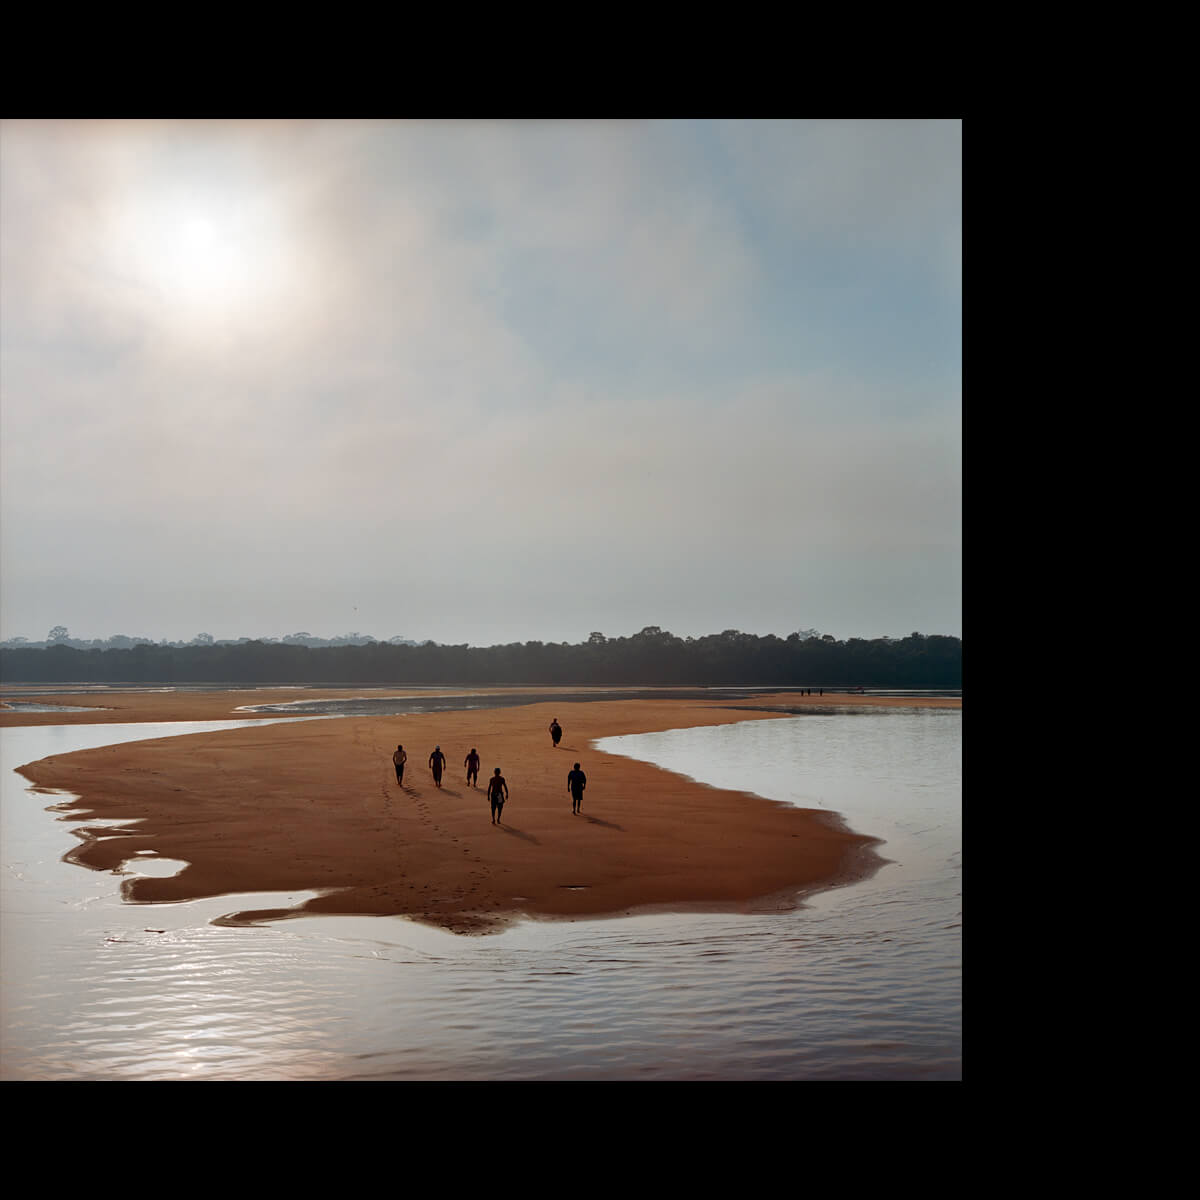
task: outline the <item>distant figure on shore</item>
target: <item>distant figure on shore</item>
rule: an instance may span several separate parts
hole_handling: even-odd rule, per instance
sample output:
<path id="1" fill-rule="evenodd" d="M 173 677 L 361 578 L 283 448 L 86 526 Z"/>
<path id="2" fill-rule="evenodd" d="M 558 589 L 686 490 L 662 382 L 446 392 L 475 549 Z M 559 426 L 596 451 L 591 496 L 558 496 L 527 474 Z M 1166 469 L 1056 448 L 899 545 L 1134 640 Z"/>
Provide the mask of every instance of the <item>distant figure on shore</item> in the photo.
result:
<path id="1" fill-rule="evenodd" d="M 467 771 L 467 781 L 469 785 L 473 787 L 477 786 L 477 781 L 480 764 L 480 757 L 475 748 L 472 748 L 464 761 Z"/>
<path id="2" fill-rule="evenodd" d="M 402 784 L 404 768 L 407 759 L 407 755 L 400 743 L 397 747 L 392 757 L 396 772 L 397 783 Z"/>
<path id="3" fill-rule="evenodd" d="M 491 808 L 492 823 L 497 824 L 501 823 L 500 819 L 504 803 L 508 797 L 508 790 L 506 782 L 501 773 L 501 767 L 495 767 L 493 776 L 489 781 L 487 793 Z"/>
<path id="4" fill-rule="evenodd" d="M 549 730 L 552 740 L 553 745 L 556 749 L 562 736 L 562 728 L 558 723 L 557 718 L 553 718 L 549 726 Z"/>
<path id="5" fill-rule="evenodd" d="M 576 762 L 572 770 L 567 777 L 567 786 L 572 798 L 572 813 L 576 814 L 581 812 L 583 792 L 586 786 L 586 775 L 580 768 L 580 763 Z"/>
<path id="6" fill-rule="evenodd" d="M 433 774 L 435 785 L 440 789 L 442 774 L 446 761 L 446 757 L 440 750 L 440 745 L 435 747 L 428 761 Z"/>

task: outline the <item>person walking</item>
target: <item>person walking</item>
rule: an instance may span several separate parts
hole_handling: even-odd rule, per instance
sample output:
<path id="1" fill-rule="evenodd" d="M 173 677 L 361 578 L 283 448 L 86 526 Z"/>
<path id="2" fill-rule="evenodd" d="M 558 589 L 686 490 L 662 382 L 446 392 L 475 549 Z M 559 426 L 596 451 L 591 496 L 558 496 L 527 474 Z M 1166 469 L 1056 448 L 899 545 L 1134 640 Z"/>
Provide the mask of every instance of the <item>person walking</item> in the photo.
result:
<path id="1" fill-rule="evenodd" d="M 562 728 L 558 722 L 557 718 L 553 718 L 548 728 L 552 739 L 553 746 L 557 748 L 562 735 Z"/>
<path id="2" fill-rule="evenodd" d="M 392 759 L 395 766 L 397 783 L 402 785 L 404 767 L 407 760 L 407 755 L 403 748 L 402 744 L 398 744 L 396 750 L 393 754 Z"/>
<path id="3" fill-rule="evenodd" d="M 470 786 L 476 787 L 480 763 L 480 757 L 473 746 L 464 761 L 467 771 L 467 781 Z"/>
<path id="4" fill-rule="evenodd" d="M 567 787 L 572 797 L 572 810 L 573 814 L 581 813 L 581 809 L 583 793 L 586 786 L 586 775 L 580 768 L 580 763 L 576 762 L 567 777 Z"/>
<path id="5" fill-rule="evenodd" d="M 503 806 L 508 797 L 508 787 L 499 767 L 495 767 L 493 776 L 489 781 L 487 793 L 491 808 L 492 824 L 499 824 Z"/>
<path id="6" fill-rule="evenodd" d="M 446 757 L 440 750 L 440 745 L 435 747 L 428 761 L 433 774 L 435 784 L 439 789 L 442 785 L 441 782 L 442 774 L 446 761 Z"/>

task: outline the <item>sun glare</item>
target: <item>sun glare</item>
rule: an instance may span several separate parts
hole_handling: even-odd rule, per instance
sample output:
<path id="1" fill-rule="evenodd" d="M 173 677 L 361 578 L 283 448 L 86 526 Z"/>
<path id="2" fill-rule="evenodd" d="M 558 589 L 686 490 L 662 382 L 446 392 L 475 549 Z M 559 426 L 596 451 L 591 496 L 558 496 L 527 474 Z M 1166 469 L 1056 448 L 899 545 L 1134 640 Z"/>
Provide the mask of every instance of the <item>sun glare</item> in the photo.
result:
<path id="1" fill-rule="evenodd" d="M 231 231 L 221 229 L 212 218 L 202 215 L 183 216 L 173 231 L 168 231 L 166 242 L 162 249 L 161 267 L 164 279 L 181 293 L 197 296 L 225 293 L 225 299 L 233 299 L 229 294 L 246 282 L 252 258 L 238 249 Z"/>
<path id="2" fill-rule="evenodd" d="M 148 287 L 164 315 L 178 315 L 199 326 L 223 319 L 237 319 L 252 307 L 260 307 L 283 288 L 284 236 L 278 219 L 272 219 L 253 195 L 214 195 L 197 197 L 157 196 L 124 213 L 119 241 L 122 266 Z"/>

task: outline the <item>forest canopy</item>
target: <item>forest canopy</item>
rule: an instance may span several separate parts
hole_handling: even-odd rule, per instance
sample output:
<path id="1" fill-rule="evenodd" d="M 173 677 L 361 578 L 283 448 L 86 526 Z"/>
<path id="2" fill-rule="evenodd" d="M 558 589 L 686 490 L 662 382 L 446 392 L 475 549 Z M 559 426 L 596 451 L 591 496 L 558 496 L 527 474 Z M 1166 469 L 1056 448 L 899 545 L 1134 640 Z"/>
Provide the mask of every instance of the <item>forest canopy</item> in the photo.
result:
<path id="1" fill-rule="evenodd" d="M 680 638 L 653 625 L 634 635 L 612 639 L 596 631 L 580 644 L 531 641 L 486 647 L 364 639 L 356 644 L 312 646 L 293 639 L 175 644 L 140 642 L 130 646 L 82 649 L 61 639 L 42 646 L 0 646 L 0 683 L 118 683 L 343 686 L 702 686 L 954 688 L 962 687 L 962 639 L 914 632 L 909 637 L 841 640 L 812 632 L 759 636 L 732 629 L 699 638 Z"/>

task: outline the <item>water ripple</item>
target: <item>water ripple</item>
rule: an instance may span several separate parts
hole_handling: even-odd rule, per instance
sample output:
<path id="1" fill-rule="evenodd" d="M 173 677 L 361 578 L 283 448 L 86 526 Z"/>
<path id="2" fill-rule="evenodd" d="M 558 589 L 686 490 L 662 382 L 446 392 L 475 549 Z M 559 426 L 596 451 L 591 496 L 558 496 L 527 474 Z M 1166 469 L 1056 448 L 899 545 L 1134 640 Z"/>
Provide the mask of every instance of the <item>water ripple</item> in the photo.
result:
<path id="1" fill-rule="evenodd" d="M 396 918 L 322 918 L 247 929 L 213 925 L 214 918 L 242 907 L 270 907 L 271 897 L 230 898 L 149 908 L 121 904 L 117 876 L 92 873 L 59 861 L 70 836 L 11 771 L 0 812 L 5 821 L 3 1068 L 5 1079 L 180 1080 L 422 1080 L 426 1079 L 629 1080 L 955 1079 L 961 1076 L 961 868 L 957 721 L 884 721 L 860 714 L 817 722 L 787 719 L 713 729 L 715 753 L 695 731 L 681 731 L 688 769 L 733 773 L 765 794 L 803 797 L 818 789 L 862 831 L 884 836 L 898 861 L 864 883 L 811 897 L 796 912 L 756 915 L 640 916 L 617 921 L 529 922 L 484 939 L 462 939 Z M 679 748 L 666 736 L 657 747 L 668 767 Z"/>

